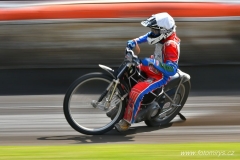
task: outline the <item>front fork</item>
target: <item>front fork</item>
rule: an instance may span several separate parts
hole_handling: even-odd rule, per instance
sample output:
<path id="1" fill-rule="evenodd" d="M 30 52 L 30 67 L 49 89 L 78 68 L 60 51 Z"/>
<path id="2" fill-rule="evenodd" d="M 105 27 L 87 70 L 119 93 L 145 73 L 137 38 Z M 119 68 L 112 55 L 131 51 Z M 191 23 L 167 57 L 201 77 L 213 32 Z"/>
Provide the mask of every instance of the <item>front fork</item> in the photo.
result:
<path id="1" fill-rule="evenodd" d="M 98 106 L 103 109 L 106 110 L 108 110 L 110 108 L 113 97 L 114 94 L 117 93 L 116 90 L 117 87 L 120 82 L 120 80 L 124 74 L 126 70 L 130 68 L 132 65 L 132 63 L 128 63 L 128 64 L 124 66 L 122 70 L 121 70 L 117 76 L 117 78 L 112 81 L 104 92 L 100 97 L 98 100 L 98 101 L 93 100 L 91 103 L 94 108 L 98 107 Z M 109 97 L 110 98 L 107 98 L 105 103 L 104 105 L 100 105 L 100 103 L 103 99 L 108 93 L 109 91 L 112 87 L 113 85 L 113 89 Z M 128 93 L 126 93 L 126 94 L 121 97 L 120 96 L 122 95 L 117 94 L 119 97 L 120 101 L 118 103 L 123 100 L 127 97 Z"/>
<path id="2" fill-rule="evenodd" d="M 98 100 L 99 101 L 92 100 L 91 104 L 95 109 L 97 107 L 106 111 L 107 110 L 111 107 L 111 104 L 112 100 L 113 100 L 115 104 L 116 104 L 117 101 L 117 104 L 121 101 L 125 99 L 127 97 L 128 93 L 127 93 L 121 97 L 119 96 L 122 96 L 117 93 L 119 92 L 116 92 L 117 87 L 120 82 L 119 79 L 115 80 L 114 78 L 113 80 L 109 85 L 107 88 L 102 94 Z M 113 88 L 110 95 L 109 95 L 104 104 L 100 104 L 100 103 L 108 93 L 111 88 Z M 119 102 L 114 99 L 114 101 L 113 99 L 114 95 L 115 93 L 119 98 Z"/>
<path id="3" fill-rule="evenodd" d="M 109 86 L 108 85 L 107 91 L 107 93 L 112 86 L 113 85 L 114 85 L 113 88 L 112 92 L 109 98 L 106 99 L 106 102 L 105 107 L 108 108 L 110 107 L 110 104 L 113 96 L 116 90 L 117 86 L 119 83 L 119 79 L 115 80 L 115 78 Z"/>

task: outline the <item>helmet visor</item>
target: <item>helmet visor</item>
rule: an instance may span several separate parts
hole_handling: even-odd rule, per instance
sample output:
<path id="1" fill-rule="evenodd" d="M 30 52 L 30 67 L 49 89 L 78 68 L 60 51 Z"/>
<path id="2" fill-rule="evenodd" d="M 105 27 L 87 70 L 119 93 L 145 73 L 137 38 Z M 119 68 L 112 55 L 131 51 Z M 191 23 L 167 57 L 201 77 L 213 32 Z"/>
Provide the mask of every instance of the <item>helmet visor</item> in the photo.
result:
<path id="1" fill-rule="evenodd" d="M 159 29 L 158 24 L 157 26 L 157 22 L 155 18 L 155 16 L 154 18 L 153 16 L 141 22 L 141 24 L 145 27 L 149 27 L 155 29 Z"/>

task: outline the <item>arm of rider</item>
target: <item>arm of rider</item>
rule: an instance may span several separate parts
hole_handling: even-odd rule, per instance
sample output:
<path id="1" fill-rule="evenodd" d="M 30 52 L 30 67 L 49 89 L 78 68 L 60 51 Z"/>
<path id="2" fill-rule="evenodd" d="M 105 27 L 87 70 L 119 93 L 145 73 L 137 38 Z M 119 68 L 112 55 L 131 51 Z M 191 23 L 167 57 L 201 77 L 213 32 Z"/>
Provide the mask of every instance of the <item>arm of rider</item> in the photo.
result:
<path id="1" fill-rule="evenodd" d="M 170 61 L 165 62 L 167 63 L 158 62 L 160 61 L 150 58 L 145 58 L 141 60 L 141 62 L 144 66 L 148 66 L 152 64 L 157 70 L 161 72 L 165 75 L 168 76 L 172 76 L 177 73 L 178 66 L 177 63 Z"/>
<path id="2" fill-rule="evenodd" d="M 133 40 L 129 40 L 127 43 L 127 47 L 131 49 L 131 51 L 132 49 L 135 55 L 141 54 L 140 53 L 140 48 L 136 40 L 135 39 Z"/>
<path id="3" fill-rule="evenodd" d="M 139 44 L 146 42 L 147 42 L 147 39 L 148 35 L 152 32 L 149 32 L 144 35 L 139 37 L 132 40 L 127 41 L 127 47 L 131 49 L 136 49 L 134 51 L 137 56 L 140 52 L 140 49 L 138 45 Z"/>
<path id="4" fill-rule="evenodd" d="M 133 51 L 134 51 L 135 55 L 139 55 L 140 53 L 140 48 L 137 42 L 135 40 L 136 45 Z"/>
<path id="5" fill-rule="evenodd" d="M 157 70 L 161 72 L 165 75 L 168 76 L 172 76 L 176 74 L 177 73 L 178 65 L 178 51 L 177 47 L 175 43 L 165 43 L 164 50 L 164 57 L 165 57 L 163 62 L 159 61 L 155 59 L 149 58 L 145 58 L 147 59 L 142 60 L 143 65 L 148 65 L 152 64 Z"/>

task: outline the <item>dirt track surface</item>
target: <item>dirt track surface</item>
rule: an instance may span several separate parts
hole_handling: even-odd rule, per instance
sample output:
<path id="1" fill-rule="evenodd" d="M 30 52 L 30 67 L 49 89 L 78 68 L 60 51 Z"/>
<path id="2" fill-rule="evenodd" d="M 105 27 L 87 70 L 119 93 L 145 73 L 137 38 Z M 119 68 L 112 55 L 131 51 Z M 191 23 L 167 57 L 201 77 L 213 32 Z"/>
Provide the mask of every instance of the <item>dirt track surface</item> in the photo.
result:
<path id="1" fill-rule="evenodd" d="M 1 145 L 56 145 L 79 144 L 106 143 L 171 143 L 194 142 L 240 142 L 240 100 L 238 95 L 212 96 L 202 96 L 190 95 L 190 96 L 182 112 L 186 116 L 187 120 L 183 121 L 176 117 L 170 125 L 166 126 L 149 128 L 143 123 L 134 124 L 129 131 L 122 133 L 118 133 L 115 129 L 103 135 L 94 136 L 88 135 L 84 135 L 77 132 L 70 127 L 64 117 L 62 110 L 63 95 L 42 95 L 40 96 L 0 96 L 0 139 Z"/>

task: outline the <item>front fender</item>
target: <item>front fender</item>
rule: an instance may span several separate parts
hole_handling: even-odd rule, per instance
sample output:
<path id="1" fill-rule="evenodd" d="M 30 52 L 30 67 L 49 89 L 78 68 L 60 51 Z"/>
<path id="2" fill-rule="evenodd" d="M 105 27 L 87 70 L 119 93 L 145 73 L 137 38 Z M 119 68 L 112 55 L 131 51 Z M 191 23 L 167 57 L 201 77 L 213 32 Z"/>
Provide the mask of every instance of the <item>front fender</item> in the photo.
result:
<path id="1" fill-rule="evenodd" d="M 114 70 L 111 68 L 107 66 L 99 64 L 99 67 L 106 71 L 107 72 L 115 79 L 116 79 L 116 76 L 114 74 Z"/>

